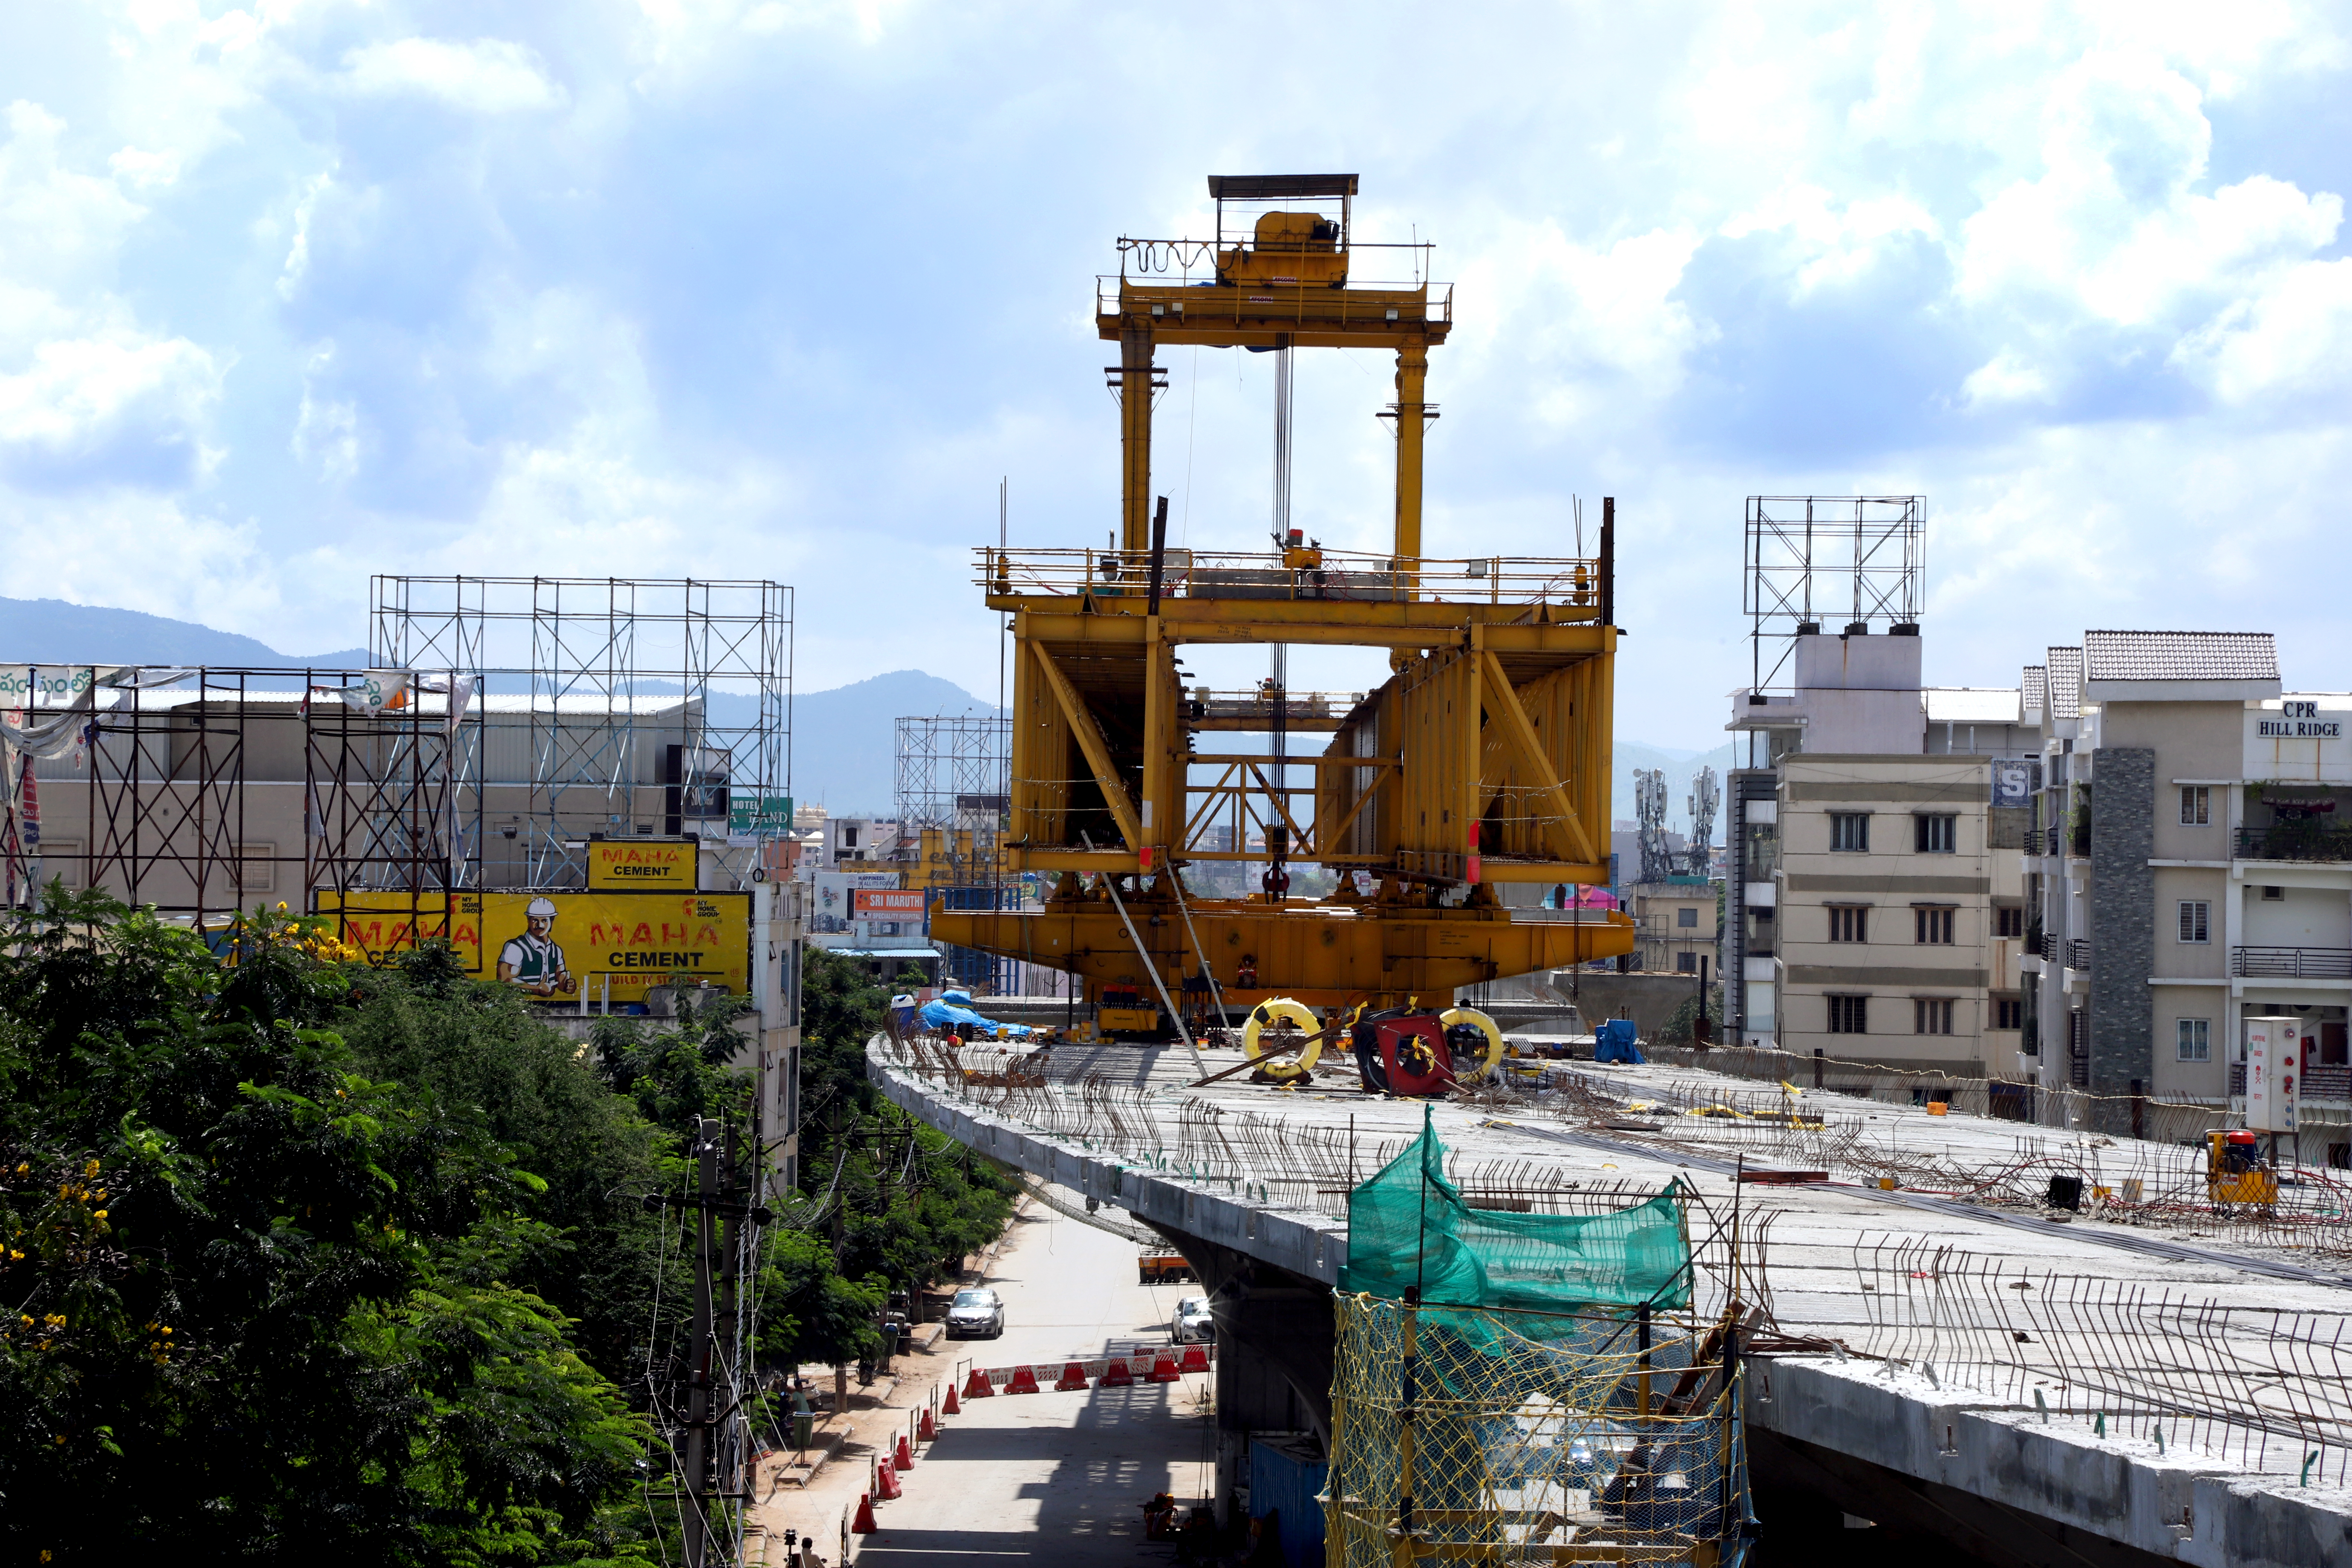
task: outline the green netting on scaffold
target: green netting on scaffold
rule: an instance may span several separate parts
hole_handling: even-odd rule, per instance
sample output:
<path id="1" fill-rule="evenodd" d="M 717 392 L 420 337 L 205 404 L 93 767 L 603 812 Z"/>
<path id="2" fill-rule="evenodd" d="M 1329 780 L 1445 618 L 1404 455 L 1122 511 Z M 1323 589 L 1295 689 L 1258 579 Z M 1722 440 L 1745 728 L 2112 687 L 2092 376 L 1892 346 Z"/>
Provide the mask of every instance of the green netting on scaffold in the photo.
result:
<path id="1" fill-rule="evenodd" d="M 1671 1184 L 1657 1197 L 1626 1209 L 1596 1215 L 1539 1215 L 1473 1209 L 1444 1173 L 1444 1151 L 1427 1111 L 1421 1138 L 1349 1196 L 1348 1259 L 1339 1280 L 1342 1292 L 1401 1300 L 1411 1289 L 1423 1302 L 1529 1310 L 1647 1306 L 1662 1311 L 1686 1309 L 1691 1302 L 1692 1257 L 1685 1216 L 1676 1184 Z"/>

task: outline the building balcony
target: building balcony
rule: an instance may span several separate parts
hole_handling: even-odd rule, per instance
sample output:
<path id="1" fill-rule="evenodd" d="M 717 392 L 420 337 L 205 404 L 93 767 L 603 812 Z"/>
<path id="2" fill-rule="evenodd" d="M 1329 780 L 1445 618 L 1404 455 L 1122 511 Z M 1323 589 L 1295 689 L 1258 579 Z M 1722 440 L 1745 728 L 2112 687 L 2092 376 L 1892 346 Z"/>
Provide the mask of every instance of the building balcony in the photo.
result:
<path id="1" fill-rule="evenodd" d="M 2231 951 L 2231 973 L 2233 977 L 2290 979 L 2352 979 L 2352 949 L 2257 946 L 2235 946 Z"/>
<path id="2" fill-rule="evenodd" d="M 2089 939 L 2068 939 L 2064 945 L 2065 952 L 2064 965 L 2068 968 L 2087 973 L 2092 967 L 2092 945 Z"/>
<path id="3" fill-rule="evenodd" d="M 2235 858 L 2245 859 L 2352 863 L 2352 827 L 2318 826 L 2305 822 L 2265 827 L 2240 828 L 2236 835 Z"/>
<path id="4" fill-rule="evenodd" d="M 2315 1066 L 2305 1069 L 2297 1099 L 2306 1102 L 2316 1101 L 2337 1102 L 2352 1101 L 2352 1067 L 2340 1066 Z M 2246 1065 L 2242 1062 L 2230 1064 L 2228 1093 L 2232 1097 L 2245 1094 Z"/>

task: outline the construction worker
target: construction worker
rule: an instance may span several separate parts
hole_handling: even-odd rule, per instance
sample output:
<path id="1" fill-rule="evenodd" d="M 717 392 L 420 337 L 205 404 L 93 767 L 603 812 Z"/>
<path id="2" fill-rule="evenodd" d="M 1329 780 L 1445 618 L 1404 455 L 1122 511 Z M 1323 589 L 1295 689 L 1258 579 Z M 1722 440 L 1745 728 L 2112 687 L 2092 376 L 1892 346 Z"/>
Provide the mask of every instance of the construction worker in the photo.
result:
<path id="1" fill-rule="evenodd" d="M 566 968 L 564 952 L 551 935 L 559 910 L 550 899 L 540 897 L 532 899 L 526 910 L 526 932 L 504 943 L 498 963 L 498 977 L 503 982 L 518 985 L 538 995 L 549 997 L 572 993 L 574 986 Z"/>

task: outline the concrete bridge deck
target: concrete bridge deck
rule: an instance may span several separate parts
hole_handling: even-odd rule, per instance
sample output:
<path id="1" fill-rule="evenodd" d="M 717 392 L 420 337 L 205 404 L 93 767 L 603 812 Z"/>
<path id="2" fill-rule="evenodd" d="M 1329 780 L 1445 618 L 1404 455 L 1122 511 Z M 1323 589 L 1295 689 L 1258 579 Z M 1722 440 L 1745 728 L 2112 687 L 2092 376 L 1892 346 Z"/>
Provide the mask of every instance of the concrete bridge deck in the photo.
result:
<path id="1" fill-rule="evenodd" d="M 2352 1226 L 2318 1173 L 2267 1224 L 2217 1219 L 2204 1200 L 2199 1152 L 1904 1107 L 1681 1068 L 1529 1062 L 1512 1085 L 1429 1106 L 1360 1093 L 1351 1062 L 1293 1090 L 1233 1079 L 1202 1088 L 1182 1048 L 1055 1047 L 1045 1073 L 1006 1079 L 1003 1053 L 876 1040 L 868 1067 L 893 1101 L 982 1152 L 1147 1222 L 1181 1245 L 1217 1290 L 1237 1447 L 1258 1406 L 1328 1411 L 1328 1316 L 1315 1301 L 1346 1261 L 1346 1194 L 1409 1142 L 1427 1109 L 1450 1152 L 1450 1173 L 1475 1203 L 1563 1214 L 1612 1208 L 1680 1179 L 1689 1189 L 1702 1308 L 1714 1311 L 1734 1290 L 1770 1316 L 1747 1388 L 1760 1499 L 1780 1490 L 1969 1547 L 1988 1563 L 2352 1563 Z M 2053 1210 L 2038 1200 L 2053 1173 L 2082 1181 L 2084 1211 Z M 1783 1186 L 1737 1179 L 1742 1168 L 1827 1172 L 1832 1181 Z"/>

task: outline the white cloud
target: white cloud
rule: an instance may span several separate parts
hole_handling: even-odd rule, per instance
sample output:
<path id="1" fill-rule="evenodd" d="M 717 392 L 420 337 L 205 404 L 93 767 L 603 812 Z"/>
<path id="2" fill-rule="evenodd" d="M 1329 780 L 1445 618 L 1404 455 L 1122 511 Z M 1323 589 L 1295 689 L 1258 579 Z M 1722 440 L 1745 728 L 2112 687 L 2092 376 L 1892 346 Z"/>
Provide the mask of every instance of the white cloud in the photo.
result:
<path id="1" fill-rule="evenodd" d="M 468 45 L 417 37 L 368 44 L 344 55 L 342 79 L 350 91 L 364 95 L 416 94 L 437 99 L 453 108 L 475 114 L 497 114 L 557 107 L 564 101 L 563 89 L 547 79 L 536 53 L 518 44 L 499 39 L 478 39 Z"/>
<path id="2" fill-rule="evenodd" d="M 2225 404 L 2242 405 L 2273 392 L 2305 397 L 2329 394 L 2338 398 L 2352 386 L 2352 258 L 2307 263 L 2289 269 L 2260 297 L 2237 301 L 2179 345 L 2172 361 L 2209 386 Z M 2305 405 L 2305 416 L 2340 419 L 2342 404 Z"/>
<path id="3" fill-rule="evenodd" d="M 37 347 L 26 370 L 0 376 L 0 467 L 69 465 L 114 451 L 135 470 L 141 459 L 131 448 L 194 447 L 205 413 L 220 391 L 221 369 L 210 353 L 184 338 L 154 339 L 126 332 L 107 337 L 49 341 Z"/>
<path id="4" fill-rule="evenodd" d="M 2013 352 L 2006 349 L 1966 377 L 1962 384 L 1962 402 L 1968 405 L 1979 406 L 2047 399 L 2050 390 L 2046 375 Z"/>

